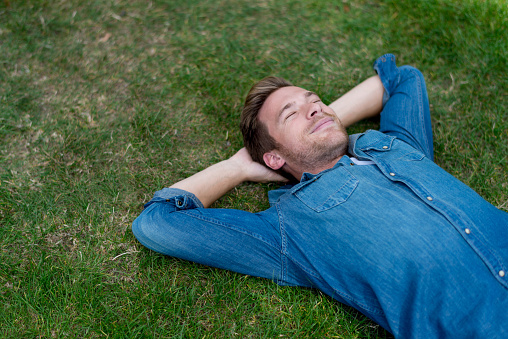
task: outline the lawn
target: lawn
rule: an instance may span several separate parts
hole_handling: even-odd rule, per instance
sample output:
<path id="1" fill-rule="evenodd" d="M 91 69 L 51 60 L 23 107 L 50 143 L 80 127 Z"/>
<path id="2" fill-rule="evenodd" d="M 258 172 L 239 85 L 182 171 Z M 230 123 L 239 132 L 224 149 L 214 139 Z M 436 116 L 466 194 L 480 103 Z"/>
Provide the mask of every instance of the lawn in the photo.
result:
<path id="1" fill-rule="evenodd" d="M 426 77 L 431 104 L 436 162 L 500 209 L 508 210 L 508 114 L 506 104 L 508 89 L 508 2 L 504 0 L 359 0 L 270 0 L 148 1 L 134 0 L 50 1 L 4 0 L 0 2 L 0 338 L 182 337 L 187 338 L 229 337 L 390 338 L 389 334 L 358 312 L 314 290 L 278 286 L 269 281 L 207 267 L 163 256 L 142 247 L 133 236 L 129 226 L 155 191 L 234 154 L 243 145 L 238 126 L 242 103 L 252 83 L 268 75 L 278 75 L 319 94 L 328 103 L 374 73 L 371 64 L 380 54 L 395 53 L 399 63 L 417 66 Z M 268 207 L 266 192 L 276 185 L 245 183 L 221 199 L 213 206 L 258 211 Z M 377 127 L 377 121 L 366 121 L 350 127 L 350 134 Z"/>

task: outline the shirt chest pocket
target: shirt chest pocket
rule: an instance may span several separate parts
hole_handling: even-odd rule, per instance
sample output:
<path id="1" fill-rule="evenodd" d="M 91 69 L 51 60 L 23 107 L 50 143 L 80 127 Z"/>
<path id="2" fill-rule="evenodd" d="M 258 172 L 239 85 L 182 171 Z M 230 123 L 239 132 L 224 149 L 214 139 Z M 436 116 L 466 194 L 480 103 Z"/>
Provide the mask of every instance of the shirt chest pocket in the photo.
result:
<path id="1" fill-rule="evenodd" d="M 320 176 L 297 188 L 293 193 L 300 201 L 310 208 L 317 212 L 322 212 L 334 207 L 348 200 L 348 199 L 356 188 L 358 184 L 358 180 L 343 167 L 327 172 Z"/>

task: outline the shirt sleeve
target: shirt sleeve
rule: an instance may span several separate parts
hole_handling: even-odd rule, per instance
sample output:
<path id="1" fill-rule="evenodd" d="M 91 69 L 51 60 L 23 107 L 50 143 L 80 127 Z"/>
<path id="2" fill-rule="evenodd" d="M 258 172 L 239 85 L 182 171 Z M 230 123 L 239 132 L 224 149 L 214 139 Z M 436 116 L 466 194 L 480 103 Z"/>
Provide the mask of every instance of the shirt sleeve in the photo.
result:
<path id="1" fill-rule="evenodd" d="M 240 210 L 204 208 L 202 204 L 195 195 L 184 190 L 172 188 L 165 188 L 155 193 L 153 198 L 148 202 L 139 217 L 133 222 L 132 229 L 135 236 L 141 244 L 150 249 L 163 254 L 191 261 L 205 265 L 233 271 L 240 273 L 271 279 L 282 285 L 291 285 L 300 284 L 288 273 L 281 255 L 281 239 L 276 213 L 273 209 L 257 213 L 252 213 Z"/>
<path id="2" fill-rule="evenodd" d="M 411 66 L 405 66 L 397 67 L 395 61 L 395 56 L 391 54 L 386 54 L 377 59 L 374 64 L 374 69 L 379 75 L 385 90 L 383 97 L 383 109 L 381 113 L 380 130 L 382 132 L 396 137 L 404 141 L 422 152 L 433 161 L 433 142 L 429 103 L 424 77 L 419 70 Z"/>

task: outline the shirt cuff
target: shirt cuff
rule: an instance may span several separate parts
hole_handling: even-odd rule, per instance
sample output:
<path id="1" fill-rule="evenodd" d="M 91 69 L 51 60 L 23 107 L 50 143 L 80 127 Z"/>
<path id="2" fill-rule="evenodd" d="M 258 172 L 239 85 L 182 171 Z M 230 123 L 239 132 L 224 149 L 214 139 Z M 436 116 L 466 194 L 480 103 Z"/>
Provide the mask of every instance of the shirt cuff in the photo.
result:
<path id="1" fill-rule="evenodd" d="M 373 67 L 376 72 L 379 76 L 384 87 L 384 91 L 382 101 L 383 108 L 390 97 L 389 91 L 390 87 L 389 80 L 389 74 L 395 72 L 393 71 L 397 69 L 396 64 L 396 57 L 392 54 L 385 54 L 377 59 L 374 63 Z"/>
<path id="2" fill-rule="evenodd" d="M 152 204 L 161 202 L 173 204 L 176 210 L 181 210 L 197 208 L 204 208 L 204 207 L 200 200 L 192 193 L 181 189 L 175 188 L 164 188 L 156 192 L 155 192 L 154 196 L 149 202 L 144 205 L 144 209 L 145 208 Z"/>

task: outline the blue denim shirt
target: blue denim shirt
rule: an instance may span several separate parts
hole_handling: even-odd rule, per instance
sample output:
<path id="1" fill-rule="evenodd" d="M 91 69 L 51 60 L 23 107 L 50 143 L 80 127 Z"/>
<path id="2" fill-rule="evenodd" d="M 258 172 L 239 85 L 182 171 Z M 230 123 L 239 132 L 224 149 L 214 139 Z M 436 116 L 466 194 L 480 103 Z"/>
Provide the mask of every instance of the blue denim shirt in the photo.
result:
<path id="1" fill-rule="evenodd" d="M 191 193 L 177 189 L 166 188 L 156 193 L 143 212 L 133 223 L 133 232 L 144 246 L 164 254 L 242 273 L 268 278 L 285 285 L 296 285 L 317 288 L 339 301 L 356 308 L 398 337 L 411 338 L 458 337 L 507 338 L 508 331 L 508 214 L 497 209 L 468 187 L 432 162 L 432 138 L 425 86 L 420 72 L 411 67 L 396 67 L 393 55 L 385 55 L 377 60 L 374 66 L 386 88 L 380 130 L 350 136 L 349 155 L 343 156 L 334 167 L 315 175 L 305 172 L 298 184 L 269 192 L 270 209 L 257 213 L 226 209 L 204 209 L 199 200 Z M 351 162 L 351 157 L 373 161 L 374 165 L 358 166 Z"/>

